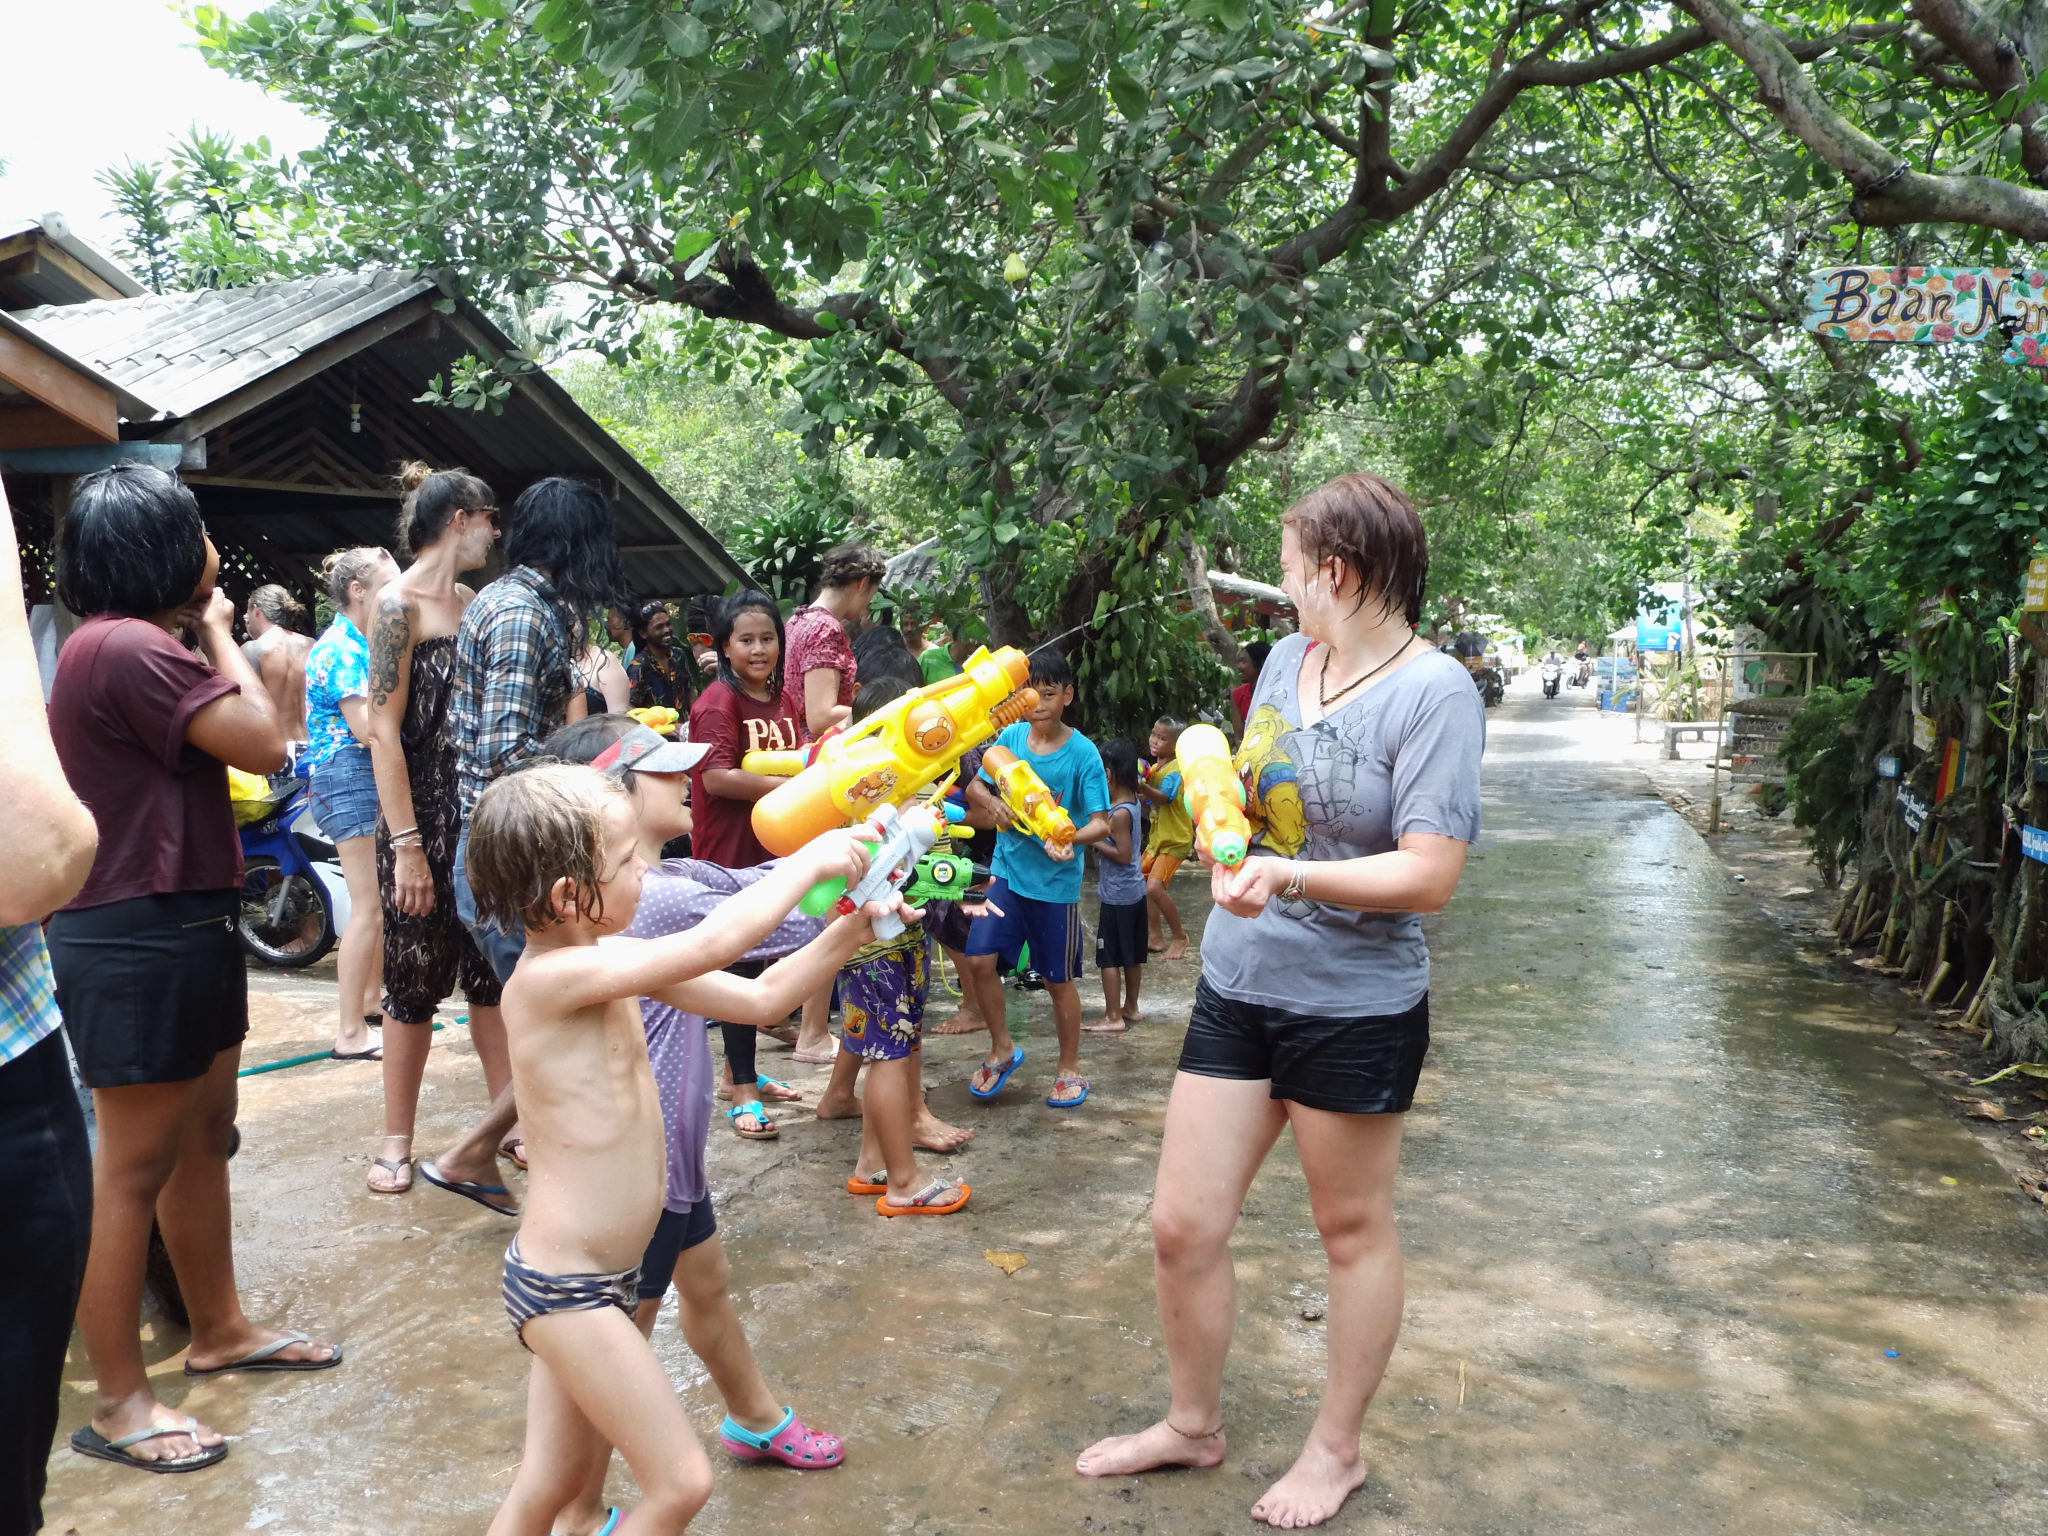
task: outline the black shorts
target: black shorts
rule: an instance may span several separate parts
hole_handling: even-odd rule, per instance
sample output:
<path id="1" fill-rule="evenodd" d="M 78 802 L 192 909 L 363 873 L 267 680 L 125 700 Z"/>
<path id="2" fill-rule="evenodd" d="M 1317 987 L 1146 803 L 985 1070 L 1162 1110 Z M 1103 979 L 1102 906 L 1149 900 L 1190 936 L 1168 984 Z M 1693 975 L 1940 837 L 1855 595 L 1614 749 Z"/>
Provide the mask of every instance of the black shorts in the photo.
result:
<path id="1" fill-rule="evenodd" d="M 1118 969 L 1145 965 L 1148 955 L 1148 903 L 1143 899 L 1127 904 L 1105 904 L 1098 910 L 1096 964 L 1098 969 Z"/>
<path id="2" fill-rule="evenodd" d="M 222 1051 L 240 1046 L 248 1031 L 246 964 L 236 925 L 240 896 L 231 890 L 144 896 L 53 916 L 47 935 L 58 999 L 84 1083 L 94 1089 L 190 1081 L 206 1074 Z"/>
<path id="3" fill-rule="evenodd" d="M 682 1213 L 664 1208 L 640 1264 L 637 1295 L 640 1301 L 658 1300 L 667 1293 L 680 1255 L 715 1236 L 717 1223 L 708 1189 L 705 1196 Z"/>
<path id="4" fill-rule="evenodd" d="M 1204 977 L 1199 983 L 1178 1070 L 1208 1077 L 1247 1081 L 1271 1080 L 1271 1097 L 1327 1111 L 1357 1114 L 1404 1112 L 1411 1106 L 1429 1042 L 1428 996 L 1400 1014 L 1351 1017 L 1301 1015 L 1270 1006 L 1235 1001 L 1214 990 Z"/>

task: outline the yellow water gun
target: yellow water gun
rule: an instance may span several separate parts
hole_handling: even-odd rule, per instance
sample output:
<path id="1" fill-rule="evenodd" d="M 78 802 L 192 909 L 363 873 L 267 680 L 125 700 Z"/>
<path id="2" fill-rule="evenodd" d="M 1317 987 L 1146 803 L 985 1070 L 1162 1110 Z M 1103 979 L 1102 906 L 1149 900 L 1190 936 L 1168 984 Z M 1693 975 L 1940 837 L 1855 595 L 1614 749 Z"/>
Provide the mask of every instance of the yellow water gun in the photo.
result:
<path id="1" fill-rule="evenodd" d="M 956 768 L 961 757 L 1037 707 L 1037 693 L 1028 687 L 1030 664 L 1025 653 L 1007 646 L 992 654 L 984 646 L 968 659 L 962 673 L 905 694 L 847 730 L 818 742 L 808 763 L 805 753 L 749 753 L 741 760 L 744 771 L 795 775 L 756 803 L 751 820 L 758 839 L 772 854 L 788 856 L 825 831 L 870 818 L 882 804 L 900 805 Z"/>
<path id="2" fill-rule="evenodd" d="M 1000 797 L 1017 817 L 1022 829 L 1049 844 L 1072 845 L 1078 832 L 1068 812 L 1032 767 L 1008 749 L 998 745 L 988 747 L 981 764 L 994 783 Z"/>
<path id="3" fill-rule="evenodd" d="M 1193 821 L 1198 844 L 1214 862 L 1235 867 L 1246 857 L 1252 830 L 1244 809 L 1246 796 L 1228 744 L 1221 731 L 1212 725 L 1198 724 L 1183 730 L 1178 742 L 1178 765 L 1182 778 L 1182 802 Z"/>

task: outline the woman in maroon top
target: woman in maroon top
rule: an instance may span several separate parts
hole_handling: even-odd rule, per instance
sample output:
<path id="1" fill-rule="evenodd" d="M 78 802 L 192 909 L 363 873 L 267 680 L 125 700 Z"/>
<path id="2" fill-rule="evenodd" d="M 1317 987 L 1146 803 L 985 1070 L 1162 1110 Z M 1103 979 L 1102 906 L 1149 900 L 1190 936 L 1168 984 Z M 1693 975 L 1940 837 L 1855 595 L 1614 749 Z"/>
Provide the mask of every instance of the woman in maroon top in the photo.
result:
<path id="1" fill-rule="evenodd" d="M 819 592 L 812 603 L 796 609 L 786 624 L 782 691 L 787 712 L 804 725 L 810 740 L 849 723 L 858 689 L 858 672 L 849 632 L 864 624 L 885 576 L 886 564 L 875 550 L 865 544 L 851 543 L 834 547 L 823 556 Z M 829 1033 L 829 994 L 822 994 L 805 1005 L 794 1060 L 809 1063 L 834 1062 L 838 1043 Z M 850 1071 L 837 1072 L 818 1107 L 819 1118 L 838 1118 L 857 1114 Z"/>
<path id="2" fill-rule="evenodd" d="M 693 856 L 729 868 L 751 868 L 772 857 L 755 836 L 751 819 L 754 804 L 786 780 L 747 771 L 740 764 L 750 750 L 795 750 L 811 738 L 790 708 L 782 684 L 783 625 L 777 605 L 767 594 L 749 589 L 722 601 L 714 613 L 712 636 L 718 674 L 691 706 L 688 739 L 708 749 L 692 772 Z M 801 1093 L 756 1071 L 757 1030 L 751 1026 L 722 1023 L 727 1069 L 720 1094 L 735 1101 L 729 1119 L 742 1138 L 761 1139 L 777 1134 L 755 1092 L 780 1100 L 800 1099 Z"/>
<path id="3" fill-rule="evenodd" d="M 242 868 L 225 767 L 268 774 L 286 762 L 286 732 L 272 701 L 233 639 L 234 606 L 215 584 L 219 563 L 191 491 L 163 470 L 127 464 L 82 479 L 67 514 L 57 557 L 57 595 L 86 620 L 62 649 L 51 698 L 51 730 L 68 781 L 99 823 L 99 848 L 86 886 L 50 923 L 49 941 L 59 1001 L 98 1119 L 91 1244 L 77 1322 L 99 1388 L 90 1423 L 71 1438 L 80 1453 L 156 1471 L 190 1471 L 226 1456 L 224 1437 L 157 1400 L 143 1357 L 137 1328 L 151 1218 L 158 1220 L 192 1320 L 185 1372 L 321 1370 L 341 1363 L 339 1348 L 247 1319 L 235 1290 L 227 1160 L 236 1107 L 236 1075 L 247 1024 L 246 972 L 235 928 Z"/>

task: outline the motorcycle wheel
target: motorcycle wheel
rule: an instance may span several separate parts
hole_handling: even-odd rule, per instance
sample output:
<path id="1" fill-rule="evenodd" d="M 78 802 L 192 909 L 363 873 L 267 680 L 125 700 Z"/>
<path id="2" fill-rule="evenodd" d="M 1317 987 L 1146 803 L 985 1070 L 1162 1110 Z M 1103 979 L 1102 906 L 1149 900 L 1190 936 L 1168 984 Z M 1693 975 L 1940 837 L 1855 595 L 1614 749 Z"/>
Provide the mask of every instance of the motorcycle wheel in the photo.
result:
<path id="1" fill-rule="evenodd" d="M 274 968 L 302 968 L 322 959 L 335 944 L 336 933 L 326 894 L 316 877 L 285 874 L 274 858 L 256 858 L 247 864 L 241 894 L 238 929 L 244 948 L 256 959 Z"/>

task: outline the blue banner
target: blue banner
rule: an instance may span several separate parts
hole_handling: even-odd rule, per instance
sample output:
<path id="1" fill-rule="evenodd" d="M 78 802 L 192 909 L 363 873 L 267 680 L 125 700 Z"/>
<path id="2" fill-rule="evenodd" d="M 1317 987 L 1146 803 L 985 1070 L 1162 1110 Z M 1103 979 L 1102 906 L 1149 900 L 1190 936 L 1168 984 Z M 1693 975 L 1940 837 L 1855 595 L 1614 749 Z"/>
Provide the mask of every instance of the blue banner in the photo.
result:
<path id="1" fill-rule="evenodd" d="M 2025 856 L 2039 862 L 2048 863 L 2048 830 L 2022 824 L 2021 831 L 2022 850 Z"/>

